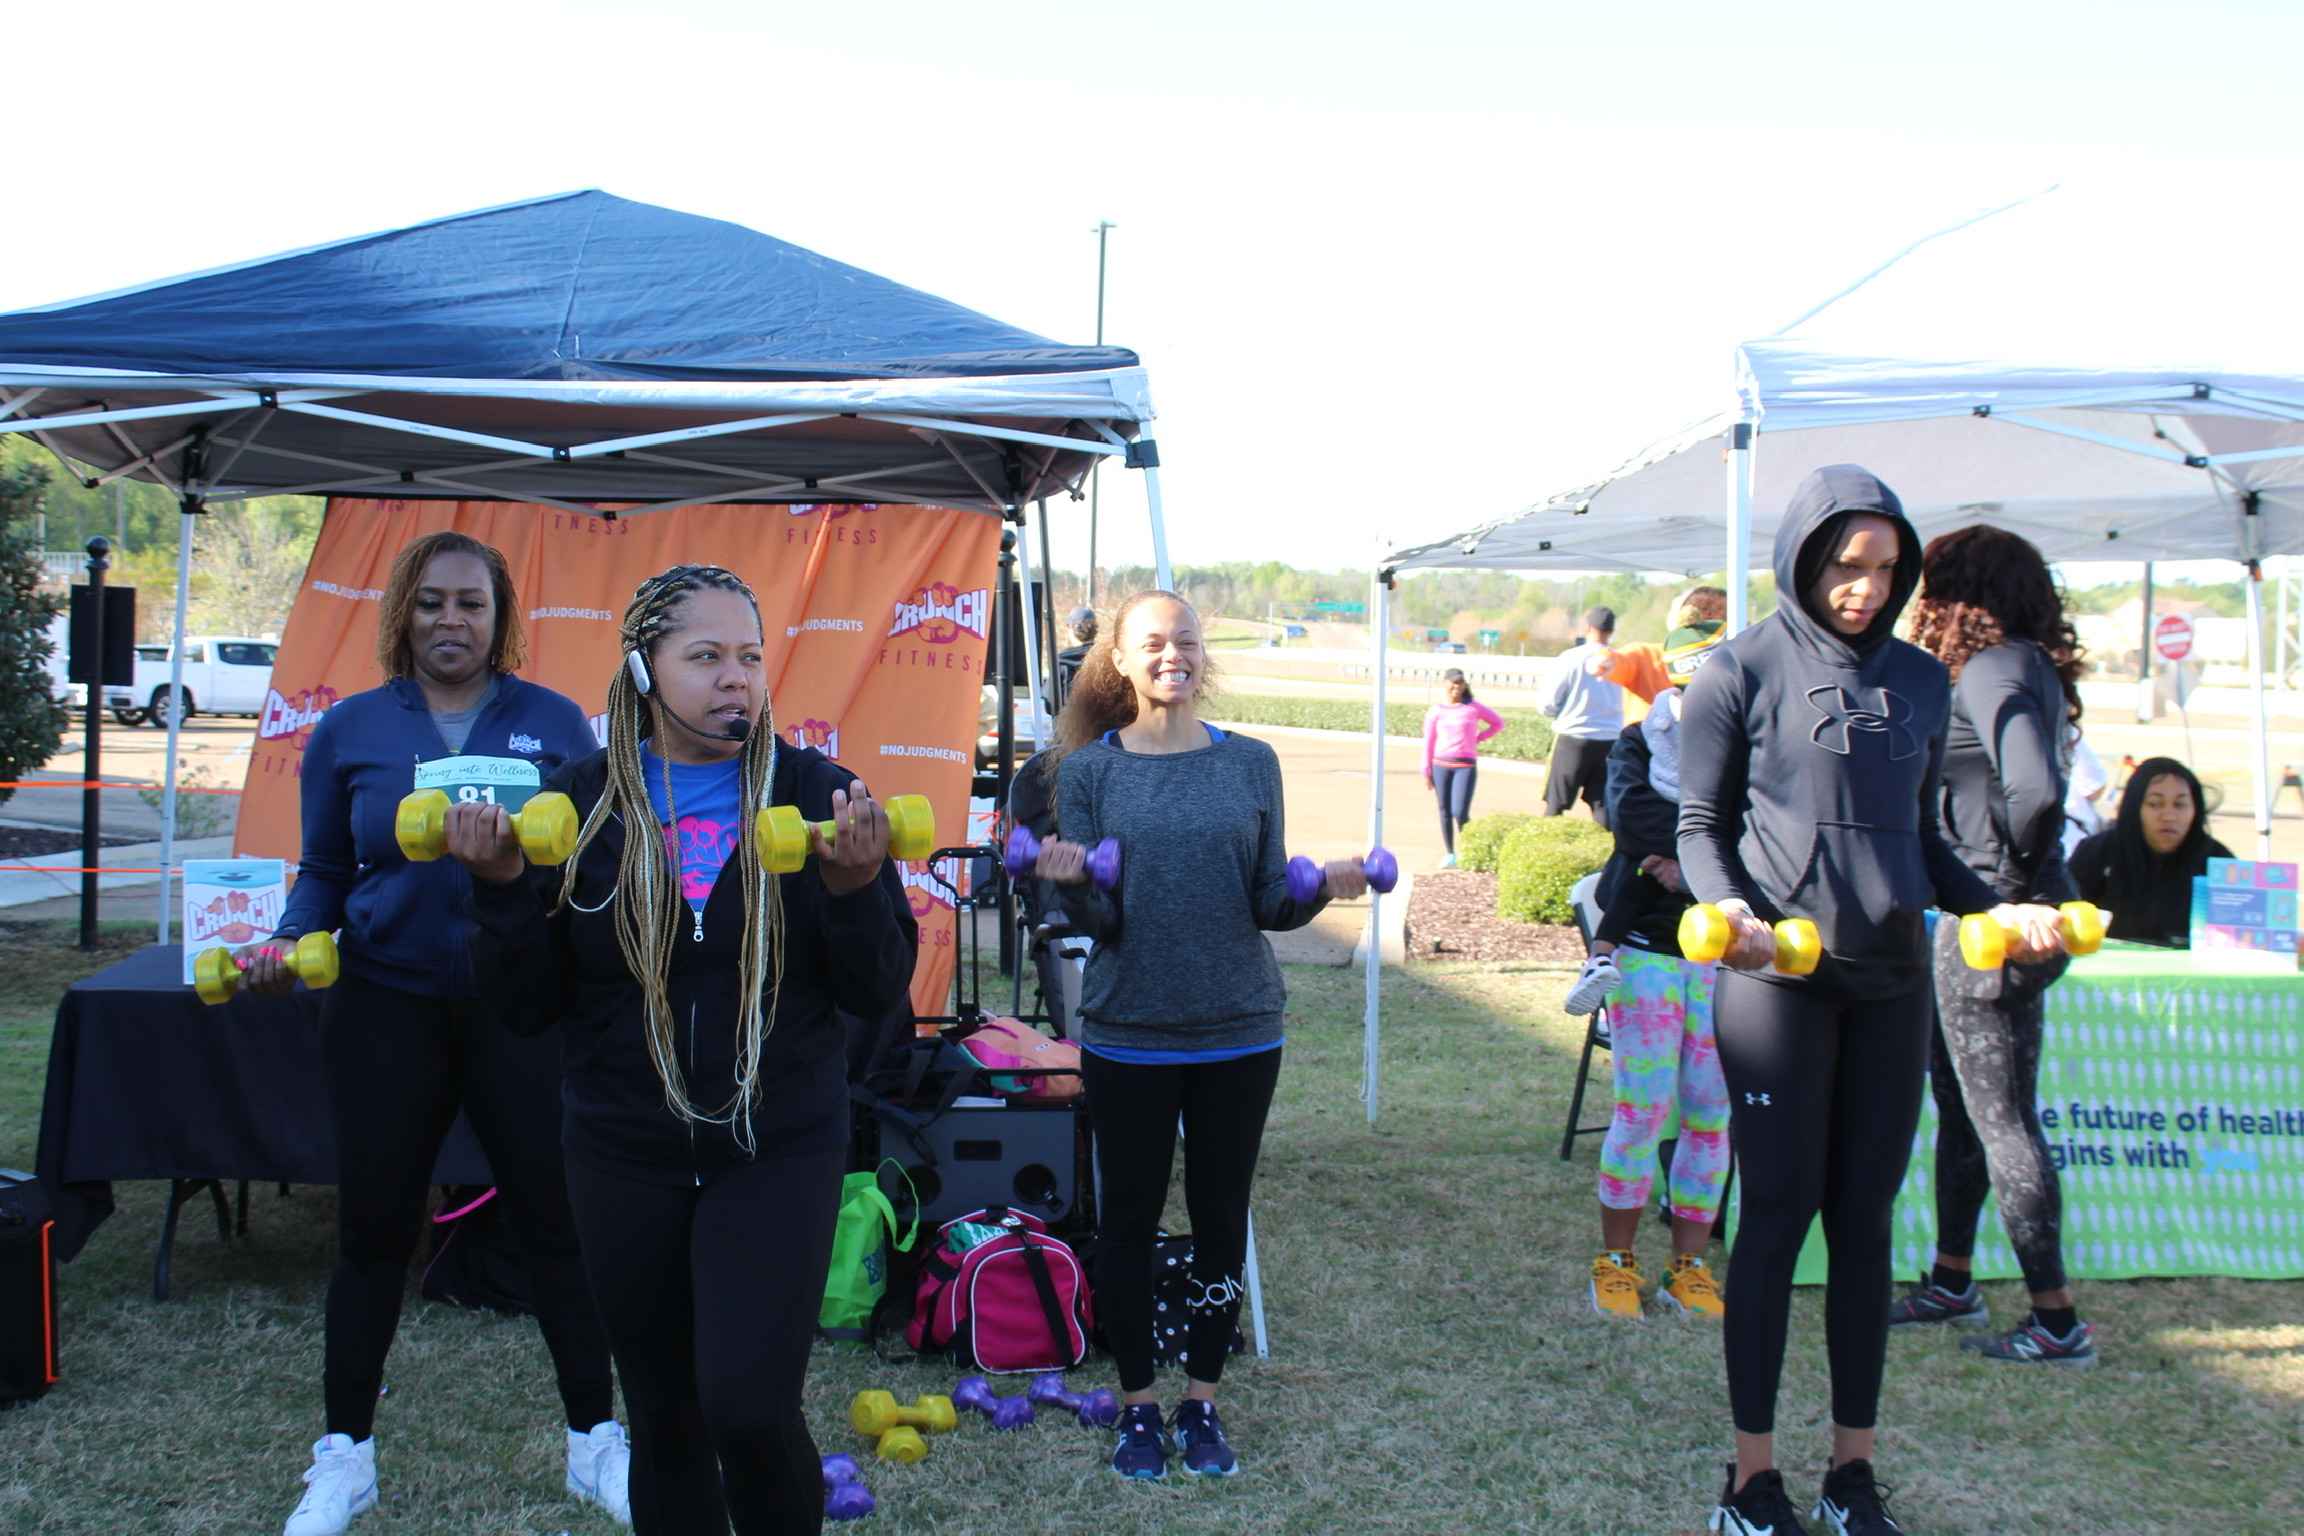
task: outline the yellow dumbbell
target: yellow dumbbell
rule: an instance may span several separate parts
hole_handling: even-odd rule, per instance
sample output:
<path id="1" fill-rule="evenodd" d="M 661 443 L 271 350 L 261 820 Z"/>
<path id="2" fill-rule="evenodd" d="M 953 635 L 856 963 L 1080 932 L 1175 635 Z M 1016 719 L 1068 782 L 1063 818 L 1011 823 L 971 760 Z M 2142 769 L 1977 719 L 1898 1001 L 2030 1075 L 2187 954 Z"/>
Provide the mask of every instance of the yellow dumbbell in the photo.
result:
<path id="1" fill-rule="evenodd" d="M 1971 914 L 1961 919 L 1959 937 L 1962 954 L 1968 965 L 1979 970 L 1997 970 L 2007 961 L 2007 952 L 2018 936 L 2014 928 L 2003 924 L 1991 913 Z M 2058 926 L 2068 952 L 2076 956 L 2092 954 L 2100 949 L 2113 915 L 2096 907 L 2092 902 L 2074 900 L 2060 904 Z"/>
<path id="2" fill-rule="evenodd" d="M 569 796 L 556 792 L 542 792 L 531 797 L 521 809 L 510 814 L 511 827 L 530 863 L 541 866 L 559 866 L 573 854 L 581 824 Z M 443 790 L 433 789 L 413 792 L 400 802 L 396 816 L 396 838 L 403 853 L 410 861 L 435 861 L 446 852 L 445 820 L 451 803 Z"/>
<path id="3" fill-rule="evenodd" d="M 782 805 L 763 808 L 756 817 L 756 840 L 762 864 L 773 874 L 796 873 L 806 862 L 809 848 L 808 829 L 812 824 L 828 845 L 834 841 L 837 829 L 832 821 L 808 823 L 795 806 Z M 934 813 L 928 798 L 921 795 L 898 795 L 882 803 L 890 824 L 890 855 L 900 861 L 910 862 L 927 859 L 936 849 Z"/>
<path id="4" fill-rule="evenodd" d="M 340 973 L 339 953 L 333 934 L 323 931 L 302 935 L 284 960 L 285 968 L 311 988 L 325 988 L 334 984 Z M 195 990 L 203 1004 L 218 1005 L 230 1001 L 245 980 L 245 973 L 229 949 L 219 947 L 204 950 L 195 958 Z"/>
<path id="5" fill-rule="evenodd" d="M 857 1394 L 851 1405 L 851 1424 L 858 1433 L 876 1439 L 876 1453 L 881 1459 L 903 1463 L 917 1462 L 928 1454 L 922 1432 L 941 1433 L 953 1431 L 958 1417 L 950 1396 L 925 1394 L 908 1407 L 899 1405 L 891 1392 L 870 1389 Z"/>
<path id="6" fill-rule="evenodd" d="M 1678 938 L 1684 956 L 1703 963 L 1719 961 L 1733 944 L 1734 930 L 1727 914 L 1714 904 L 1702 903 L 1690 906 L 1679 923 Z M 1813 921 L 1805 918 L 1786 918 L 1773 925 L 1775 944 L 1774 969 L 1789 975 L 1810 975 L 1817 969 L 1822 953 L 1820 934 Z"/>

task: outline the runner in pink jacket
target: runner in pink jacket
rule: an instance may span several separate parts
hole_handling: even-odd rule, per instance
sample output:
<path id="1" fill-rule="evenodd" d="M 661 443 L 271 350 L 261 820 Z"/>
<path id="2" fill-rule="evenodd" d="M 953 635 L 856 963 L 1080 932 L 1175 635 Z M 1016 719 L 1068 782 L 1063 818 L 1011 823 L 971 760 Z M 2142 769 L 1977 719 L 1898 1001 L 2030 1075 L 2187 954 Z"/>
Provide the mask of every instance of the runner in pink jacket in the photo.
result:
<path id="1" fill-rule="evenodd" d="M 1443 677 L 1448 701 L 1428 710 L 1424 723 L 1424 780 L 1437 794 L 1446 855 L 1440 867 L 1455 867 L 1455 832 L 1467 823 L 1477 777 L 1477 747 L 1503 730 L 1505 722 L 1494 710 L 1476 702 L 1462 671 L 1451 667 Z"/>

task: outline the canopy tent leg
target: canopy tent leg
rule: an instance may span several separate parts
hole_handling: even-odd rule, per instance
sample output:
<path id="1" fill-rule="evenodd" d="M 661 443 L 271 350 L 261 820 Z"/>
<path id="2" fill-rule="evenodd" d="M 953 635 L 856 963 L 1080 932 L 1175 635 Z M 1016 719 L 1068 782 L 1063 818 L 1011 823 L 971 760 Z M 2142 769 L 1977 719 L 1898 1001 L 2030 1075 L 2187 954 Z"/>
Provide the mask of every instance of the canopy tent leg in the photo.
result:
<path id="1" fill-rule="evenodd" d="M 1724 584 L 1727 589 L 1727 632 L 1735 634 L 1749 626 L 1749 571 L 1751 547 L 1751 503 L 1752 495 L 1753 423 L 1739 421 L 1730 428 L 1725 457 L 1727 522 Z"/>
<path id="2" fill-rule="evenodd" d="M 1021 567 L 1023 600 L 1025 611 L 1021 627 L 1025 649 L 1027 687 L 1030 697 L 1030 713 L 1034 753 L 1049 745 L 1049 734 L 1043 713 L 1041 666 L 1042 649 L 1039 617 L 1045 601 L 1038 595 L 1039 581 L 1029 533 L 1017 539 Z M 1012 509 L 1021 523 L 1021 508 Z"/>
<path id="3" fill-rule="evenodd" d="M 1383 840 L 1388 664 L 1388 575 L 1380 569 L 1373 574 L 1369 606 L 1370 621 L 1374 629 L 1375 685 L 1373 694 L 1371 740 L 1370 848 L 1382 846 Z M 1363 1096 L 1368 1124 L 1374 1126 L 1380 1113 L 1381 1033 L 1381 894 L 1370 888 L 1368 927 L 1365 943 Z"/>
<path id="4" fill-rule="evenodd" d="M 185 495 L 181 498 L 178 564 L 172 636 L 167 735 L 162 814 L 161 877 L 157 902 L 156 929 L 158 943 L 170 943 L 172 911 L 171 903 L 178 807 L 178 759 L 184 712 L 182 705 L 190 571 L 193 555 L 195 521 L 200 512 L 200 502 L 194 487 L 202 471 L 203 445 L 197 444 L 188 452 L 185 474 Z"/>
<path id="5" fill-rule="evenodd" d="M 2249 560 L 2247 567 L 2246 596 L 2252 703 L 2252 762 L 2254 789 L 2254 815 L 2257 838 L 2257 858 L 2266 861 L 2272 860 L 2271 825 L 2273 781 L 2270 776 L 2268 729 L 2268 706 L 2263 638 L 2262 576 L 2261 561 Z"/>
<path id="6" fill-rule="evenodd" d="M 1064 701 L 1058 697 L 1057 654 L 1060 649 L 1055 611 L 1054 578 L 1047 498 L 1041 497 L 1034 503 L 1040 546 L 1040 567 L 1046 591 L 1041 607 L 1042 629 L 1042 654 L 1046 659 L 1045 696 L 1050 708 L 1060 712 Z M 1050 720 L 1050 736 L 1052 740 L 1054 721 Z"/>
<path id="7" fill-rule="evenodd" d="M 1147 437 L 1130 444 L 1125 462 L 1144 471 L 1150 530 L 1153 543 L 1156 587 L 1173 592 L 1174 586 L 1168 552 L 1158 471 L 1159 459 L 1156 442 Z"/>

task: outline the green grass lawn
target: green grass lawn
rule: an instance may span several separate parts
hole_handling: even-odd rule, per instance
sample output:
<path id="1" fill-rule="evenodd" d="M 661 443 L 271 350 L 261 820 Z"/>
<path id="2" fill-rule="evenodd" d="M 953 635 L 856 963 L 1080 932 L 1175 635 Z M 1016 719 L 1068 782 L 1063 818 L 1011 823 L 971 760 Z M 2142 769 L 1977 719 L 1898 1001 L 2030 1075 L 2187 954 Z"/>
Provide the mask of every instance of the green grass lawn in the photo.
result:
<path id="1" fill-rule="evenodd" d="M 1383 1122 L 1371 1131 L 1360 1102 L 1360 980 L 1352 971 L 1292 967 L 1288 1059 L 1259 1177 L 1256 1211 L 1274 1357 L 1234 1362 L 1226 1417 L 1248 1469 L 1226 1485 L 1121 1486 L 1102 1470 L 1103 1437 L 1051 1419 L 1011 1437 L 971 1420 L 914 1468 L 867 1467 L 885 1532 L 1692 1532 L 1701 1528 L 1728 1438 L 1717 1338 L 1657 1312 L 1639 1325 L 1604 1324 L 1589 1311 L 1583 1273 L 1596 1242 L 1591 1139 L 1568 1165 L 1555 1156 L 1579 1029 L 1557 1013 L 1565 972 L 1421 969 L 1389 975 Z M 2299 1531 L 2304 1523 L 2304 1285 L 2190 1281 L 2083 1286 L 2107 1358 L 2088 1375 L 1984 1365 L 1943 1337 L 1893 1340 L 1879 1463 L 1906 1528 L 1921 1536 L 1992 1532 Z M 121 1210 L 63 1275 L 65 1383 L 40 1404 L 0 1417 L 0 1530 L 11 1532 L 273 1532 L 293 1504 L 319 1416 L 320 1322 L 333 1204 L 329 1190 L 258 1191 L 249 1240 L 224 1247 L 203 1211 L 190 1212 L 179 1241 L 175 1301 L 149 1299 L 149 1264 L 162 1187 L 121 1186 Z M 533 1326 L 411 1302 L 390 1365 L 378 1429 L 385 1504 L 354 1532 L 609 1532 L 561 1496 L 560 1433 L 545 1351 Z M 60 987 L 94 966 L 56 928 L 0 933 L 0 1164 L 30 1165 L 50 1016 Z M 1822 1469 L 1826 1399 L 1818 1296 L 1797 1299 L 1779 1428 L 1787 1478 L 1808 1498 Z M 951 1368 L 879 1368 L 860 1347 L 820 1345 L 810 1383 L 810 1410 L 824 1449 L 860 1449 L 844 1413 L 855 1390 L 949 1391 Z M 2002 1316 L 2021 1310 L 2014 1285 L 1989 1297 Z M 1663 1233 L 1650 1227 L 1642 1255 L 1660 1265 Z"/>

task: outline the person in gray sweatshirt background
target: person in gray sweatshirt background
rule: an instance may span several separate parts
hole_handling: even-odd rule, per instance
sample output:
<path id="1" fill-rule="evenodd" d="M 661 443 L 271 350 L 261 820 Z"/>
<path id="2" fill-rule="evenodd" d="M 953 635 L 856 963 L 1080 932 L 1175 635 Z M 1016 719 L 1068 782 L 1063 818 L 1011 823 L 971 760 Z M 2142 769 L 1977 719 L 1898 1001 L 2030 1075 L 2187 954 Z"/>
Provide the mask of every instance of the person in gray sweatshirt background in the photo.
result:
<path id="1" fill-rule="evenodd" d="M 1301 928 L 1332 898 L 1356 899 L 1367 886 L 1359 860 L 1328 861 L 1321 891 L 1301 904 L 1287 893 L 1282 782 L 1277 757 L 1266 743 L 1221 731 L 1198 718 L 1209 675 L 1198 615 L 1171 592 L 1144 591 L 1122 602 L 1102 644 L 1090 649 L 1058 726 L 1058 835 L 1046 841 L 1035 871 L 1093 943 L 1080 1006 L 1083 1081 L 1094 1123 L 1101 1179 L 1099 1221 L 1104 1260 L 1097 1300 L 1125 1400 L 1110 1464 L 1124 1478 L 1161 1479 L 1173 1448 L 1190 1474 L 1228 1477 L 1239 1469 L 1214 1403 L 1240 1306 L 1250 1188 L 1281 1061 L 1286 986 L 1263 932 Z M 1194 1239 L 1185 1363 L 1188 1379 L 1171 1440 L 1154 1391 L 1152 1267 L 1180 1121 L 1186 1142 L 1185 1196 Z M 1107 891 L 1089 880 L 1086 851 L 1106 837 L 1121 844 L 1121 878 Z"/>
<path id="2" fill-rule="evenodd" d="M 1556 658 L 1551 689 L 1538 711 L 1554 721 L 1555 737 L 1548 764 L 1544 815 L 1557 816 L 1571 809 L 1580 795 L 1600 825 L 1607 827 L 1606 786 L 1608 756 L 1624 725 L 1622 687 L 1605 676 L 1615 658 L 1609 647 L 1617 619 L 1612 609 L 1598 605 L 1584 614 L 1582 638 Z"/>

